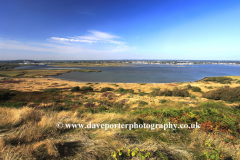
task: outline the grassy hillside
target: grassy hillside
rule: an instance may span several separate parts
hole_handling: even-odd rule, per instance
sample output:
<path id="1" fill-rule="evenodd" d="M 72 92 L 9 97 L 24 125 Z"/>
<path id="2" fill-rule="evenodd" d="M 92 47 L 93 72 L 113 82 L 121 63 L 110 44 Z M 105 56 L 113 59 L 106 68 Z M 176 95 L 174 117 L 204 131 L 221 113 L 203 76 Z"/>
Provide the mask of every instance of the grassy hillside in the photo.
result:
<path id="1" fill-rule="evenodd" d="M 196 82 L 161 84 L 143 83 L 84 83 L 53 79 L 41 78 L 30 79 L 26 78 L 13 78 L 0 80 L 0 154 L 3 159 L 108 159 L 131 159 L 135 158 L 150 159 L 177 159 L 240 159 L 240 141 L 239 137 L 240 125 L 240 106 L 239 102 L 240 92 L 238 92 L 240 85 L 238 81 L 239 77 L 229 77 L 232 79 L 217 78 L 208 80 L 204 79 Z M 86 126 L 90 124 L 136 124 L 140 125 L 149 124 L 185 124 L 190 125 L 198 123 L 201 127 L 198 129 L 182 129 L 184 128 L 169 129 L 157 128 L 152 130 L 145 128 L 114 128 L 104 129 L 96 128 L 58 128 L 59 124 L 83 124 Z M 227 80 L 227 83 L 222 83 L 222 79 Z"/>

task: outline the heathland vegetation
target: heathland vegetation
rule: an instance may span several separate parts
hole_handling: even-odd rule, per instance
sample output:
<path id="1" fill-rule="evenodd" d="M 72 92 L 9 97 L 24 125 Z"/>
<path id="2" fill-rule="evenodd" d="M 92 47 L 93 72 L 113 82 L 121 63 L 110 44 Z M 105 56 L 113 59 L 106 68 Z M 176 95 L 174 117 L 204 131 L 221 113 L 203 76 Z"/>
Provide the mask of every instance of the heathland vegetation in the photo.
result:
<path id="1" fill-rule="evenodd" d="M 146 159 L 171 159 L 175 160 L 182 159 L 203 159 L 240 159 L 240 90 L 239 77 L 217 77 L 213 78 L 209 77 L 197 82 L 175 83 L 166 84 L 134 83 L 136 84 L 122 83 L 113 84 L 107 83 L 83 83 L 52 79 L 53 78 L 1 78 L 0 84 L 0 158 L 7 159 L 98 159 L 131 159 L 135 158 Z M 58 129 L 56 125 L 59 121 L 65 124 L 83 124 L 87 125 L 91 122 L 93 124 L 133 124 L 134 122 L 138 124 L 168 124 L 169 122 L 173 124 L 200 124 L 200 129 L 166 129 L 158 128 L 154 130 L 146 129 L 135 129 L 119 128 L 106 130 L 95 128 L 94 129 L 84 128 L 69 129 L 65 128 Z"/>
<path id="2" fill-rule="evenodd" d="M 55 76 L 63 73 L 76 72 L 101 72 L 101 70 L 96 70 L 78 69 L 71 69 L 53 70 L 38 70 L 24 69 L 26 70 L 18 69 L 13 69 L 9 70 L 0 70 L 0 77 L 10 77 L 27 78 L 38 78 L 50 76 Z"/>

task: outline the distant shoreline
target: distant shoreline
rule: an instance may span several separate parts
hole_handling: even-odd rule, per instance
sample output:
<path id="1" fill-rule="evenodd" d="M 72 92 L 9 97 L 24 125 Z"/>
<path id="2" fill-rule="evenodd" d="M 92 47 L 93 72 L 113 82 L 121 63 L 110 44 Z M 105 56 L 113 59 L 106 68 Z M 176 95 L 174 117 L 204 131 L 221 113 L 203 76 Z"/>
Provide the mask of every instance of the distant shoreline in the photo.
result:
<path id="1" fill-rule="evenodd" d="M 153 64 L 137 63 L 135 63 L 133 64 L 116 65 L 91 65 L 93 64 L 89 65 L 76 65 L 72 64 L 71 66 L 71 64 L 67 65 L 60 65 L 56 64 L 48 65 L 46 66 L 55 67 L 114 67 L 112 66 L 121 67 L 126 67 L 137 66 L 142 65 L 140 66 L 149 65 L 160 65 L 173 66 L 182 67 L 194 65 L 240 65 L 240 64 L 157 64 L 159 63 Z"/>

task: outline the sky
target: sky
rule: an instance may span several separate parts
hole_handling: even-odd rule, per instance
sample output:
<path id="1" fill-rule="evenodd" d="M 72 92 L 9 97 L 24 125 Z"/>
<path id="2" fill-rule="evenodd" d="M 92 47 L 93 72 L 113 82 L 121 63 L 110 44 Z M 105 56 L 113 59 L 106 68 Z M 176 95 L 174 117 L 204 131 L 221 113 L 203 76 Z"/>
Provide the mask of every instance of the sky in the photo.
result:
<path id="1" fill-rule="evenodd" d="M 171 60 L 240 60 L 240 0 L 130 0 L 0 0 L 0 60 L 21 60 L 25 59 L 34 60 L 115 60 L 132 59 Z"/>

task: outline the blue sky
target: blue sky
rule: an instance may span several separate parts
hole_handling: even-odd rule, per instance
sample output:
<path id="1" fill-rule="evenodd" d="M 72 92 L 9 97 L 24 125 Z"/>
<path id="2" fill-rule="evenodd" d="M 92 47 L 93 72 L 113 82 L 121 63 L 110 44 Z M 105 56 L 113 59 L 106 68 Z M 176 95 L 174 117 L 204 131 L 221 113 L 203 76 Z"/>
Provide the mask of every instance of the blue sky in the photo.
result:
<path id="1" fill-rule="evenodd" d="M 117 59 L 170 59 L 174 60 L 178 59 L 199 60 L 240 60 L 240 1 L 230 0 L 157 0 L 52 0 L 0 0 L 0 60 L 30 59 L 37 60 L 94 60 Z"/>

